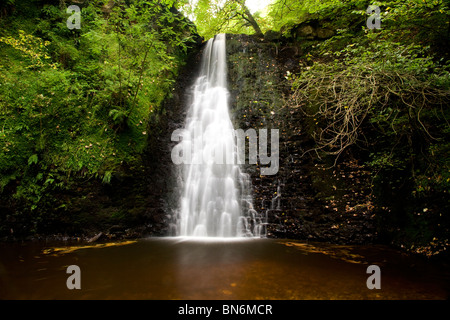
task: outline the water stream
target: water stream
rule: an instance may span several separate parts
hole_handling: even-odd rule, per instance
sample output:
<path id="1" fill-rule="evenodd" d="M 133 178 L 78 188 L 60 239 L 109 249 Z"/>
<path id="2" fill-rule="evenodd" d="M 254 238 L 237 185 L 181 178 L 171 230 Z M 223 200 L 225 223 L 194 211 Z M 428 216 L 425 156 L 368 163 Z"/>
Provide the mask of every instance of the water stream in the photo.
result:
<path id="1" fill-rule="evenodd" d="M 229 109 L 229 93 L 227 87 L 226 46 L 226 34 L 220 34 L 208 41 L 203 53 L 200 73 L 192 89 L 192 100 L 187 116 L 185 128 L 182 133 L 182 140 L 178 147 L 182 154 L 182 189 L 178 227 L 178 235 L 183 236 L 206 237 L 229 237 L 260 236 L 262 232 L 261 221 L 253 207 L 251 195 L 251 183 L 248 175 L 241 170 L 237 160 L 237 146 L 234 128 L 230 118 Z"/>
<path id="2" fill-rule="evenodd" d="M 221 34 L 208 41 L 204 50 L 200 73 L 192 90 L 193 97 L 177 151 L 180 158 L 180 210 L 175 232 L 179 237 L 152 238 L 112 243 L 8 243 L 0 243 L 0 299 L 449 299 L 449 265 L 434 263 L 382 246 L 345 246 L 274 239 L 254 239 L 264 235 L 265 220 L 253 207 L 250 178 L 237 163 L 238 146 L 229 112 L 226 66 L 225 35 Z M 68 277 L 66 270 L 69 265 L 77 265 L 81 271 L 81 290 L 69 290 L 65 284 Z M 380 266 L 381 272 L 381 290 L 370 290 L 366 285 L 368 265 Z M 279 180 L 276 192 L 270 203 L 270 210 L 282 210 L 281 184 Z"/>

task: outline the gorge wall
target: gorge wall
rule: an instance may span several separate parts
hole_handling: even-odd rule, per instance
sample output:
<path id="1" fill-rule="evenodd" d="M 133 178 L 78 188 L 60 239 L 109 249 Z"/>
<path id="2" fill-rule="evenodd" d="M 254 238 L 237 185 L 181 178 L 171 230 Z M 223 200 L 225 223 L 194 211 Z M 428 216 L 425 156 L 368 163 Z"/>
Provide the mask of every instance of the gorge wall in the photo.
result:
<path id="1" fill-rule="evenodd" d="M 280 139 L 280 155 L 279 172 L 275 175 L 261 176 L 259 165 L 245 165 L 245 169 L 252 177 L 255 210 L 268 215 L 267 236 L 272 237 L 289 238 L 340 243 L 363 243 L 372 242 L 376 236 L 371 200 L 365 187 L 368 178 L 355 161 L 345 162 L 330 170 L 325 170 L 330 164 L 303 154 L 313 145 L 308 130 L 308 121 L 299 110 L 289 105 L 290 85 L 286 77 L 297 70 L 299 47 L 260 39 L 251 36 L 227 34 L 228 83 L 232 120 L 236 129 L 279 129 Z M 69 238 L 80 238 L 102 240 L 146 236 L 172 235 L 179 195 L 174 166 L 171 160 L 171 151 L 176 142 L 171 142 L 171 135 L 174 130 L 183 126 L 190 97 L 190 88 L 197 74 L 202 50 L 202 46 L 192 52 L 175 85 L 172 97 L 166 100 L 147 126 L 148 146 L 142 157 L 141 165 L 131 168 L 124 165 L 121 171 L 114 174 L 108 185 L 96 180 L 78 181 L 75 188 L 53 195 L 66 206 L 59 208 L 49 208 L 49 213 L 36 226 L 31 223 L 26 214 L 14 214 L 25 209 L 11 199 L 2 202 L 2 208 L 9 211 L 3 223 L 3 239 L 38 239 L 42 237 Z"/>
<path id="2" fill-rule="evenodd" d="M 332 163 L 318 160 L 304 153 L 314 145 L 308 133 L 308 120 L 299 109 L 292 107 L 290 100 L 290 85 L 287 75 L 296 71 L 298 67 L 299 47 L 278 42 L 264 41 L 247 35 L 227 35 L 228 77 L 232 112 L 236 129 L 278 129 L 280 136 L 280 157 L 279 172 L 275 175 L 260 176 L 259 166 L 246 165 L 246 171 L 252 175 L 254 194 L 254 203 L 258 212 L 268 212 L 268 236 L 340 243 L 370 243 L 376 238 L 376 226 L 374 221 L 372 200 L 367 189 L 368 173 L 361 170 L 356 160 L 348 160 L 331 169 L 327 169 Z"/>

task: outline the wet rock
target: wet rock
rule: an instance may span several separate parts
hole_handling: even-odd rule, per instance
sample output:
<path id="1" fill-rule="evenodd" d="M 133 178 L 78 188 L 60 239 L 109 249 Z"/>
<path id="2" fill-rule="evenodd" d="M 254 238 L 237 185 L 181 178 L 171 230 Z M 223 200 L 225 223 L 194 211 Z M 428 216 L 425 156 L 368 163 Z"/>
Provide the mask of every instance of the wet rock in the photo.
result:
<path id="1" fill-rule="evenodd" d="M 276 41 L 281 40 L 282 36 L 281 32 L 274 31 L 272 30 L 268 30 L 264 35 L 264 40 L 269 41 Z"/>
<path id="2" fill-rule="evenodd" d="M 297 31 L 298 36 L 302 37 L 313 38 L 316 36 L 316 32 L 314 28 L 310 25 L 306 25 L 299 27 Z"/>
<path id="3" fill-rule="evenodd" d="M 327 28 L 318 28 L 316 31 L 317 37 L 320 39 L 327 39 L 333 36 L 336 33 L 332 30 Z"/>
<path id="4" fill-rule="evenodd" d="M 314 144 L 307 130 L 308 124 L 306 118 L 299 108 L 291 108 L 288 101 L 290 92 L 284 76 L 291 66 L 300 64 L 295 59 L 296 52 L 290 47 L 274 49 L 271 44 L 255 40 L 251 37 L 231 34 L 227 41 L 230 99 L 235 128 L 259 128 L 272 127 L 280 129 L 280 163 L 279 172 L 273 176 L 260 176 L 256 166 L 246 166 L 246 172 L 252 176 L 255 210 L 268 216 L 267 234 L 269 237 L 290 238 L 338 243 L 367 243 L 374 238 L 374 231 L 370 213 L 362 215 L 358 212 L 367 210 L 370 200 L 362 191 L 367 178 L 355 163 L 344 163 L 334 170 L 324 170 L 324 164 L 305 153 Z M 299 26 L 297 32 L 299 36 L 329 37 L 333 30 L 312 21 Z M 273 201 L 281 191 L 279 210 L 274 210 Z M 355 179 L 361 182 L 355 186 Z"/>

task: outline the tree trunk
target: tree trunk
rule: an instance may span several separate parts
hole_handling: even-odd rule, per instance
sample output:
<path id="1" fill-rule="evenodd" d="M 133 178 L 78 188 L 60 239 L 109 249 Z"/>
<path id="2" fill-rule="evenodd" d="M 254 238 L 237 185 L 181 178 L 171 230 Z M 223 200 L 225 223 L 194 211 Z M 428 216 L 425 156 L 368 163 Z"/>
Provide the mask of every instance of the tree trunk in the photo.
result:
<path id="1" fill-rule="evenodd" d="M 251 25 L 255 31 L 257 36 L 262 37 L 263 37 L 263 34 L 258 24 L 249 10 L 245 4 L 245 0 L 237 0 L 241 5 L 244 11 L 243 16 Z"/>

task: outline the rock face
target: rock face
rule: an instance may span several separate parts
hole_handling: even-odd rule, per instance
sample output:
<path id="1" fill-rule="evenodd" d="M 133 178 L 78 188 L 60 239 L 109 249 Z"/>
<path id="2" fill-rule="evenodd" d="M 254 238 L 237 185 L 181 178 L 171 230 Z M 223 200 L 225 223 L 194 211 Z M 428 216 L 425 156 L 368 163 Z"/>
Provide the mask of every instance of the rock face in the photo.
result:
<path id="1" fill-rule="evenodd" d="M 264 40 L 269 41 L 277 41 L 281 39 L 282 37 L 282 36 L 281 32 L 277 32 L 272 30 L 268 30 L 264 35 Z"/>
<path id="2" fill-rule="evenodd" d="M 310 25 L 303 25 L 305 26 L 298 27 L 297 32 L 298 36 L 303 37 L 305 37 L 310 38 L 308 37 L 314 38 L 316 35 L 315 29 Z"/>
<path id="3" fill-rule="evenodd" d="M 260 165 L 246 164 L 244 170 L 251 175 L 255 210 L 268 216 L 267 236 L 273 237 L 332 242 L 337 243 L 369 243 L 376 237 L 370 197 L 367 193 L 368 176 L 353 161 L 331 169 L 325 169 L 330 164 L 317 162 L 304 153 L 313 146 L 308 133 L 308 121 L 299 109 L 290 104 L 290 89 L 289 74 L 298 72 L 298 60 L 299 48 L 244 35 L 227 35 L 228 88 L 230 92 L 230 108 L 235 129 L 278 129 L 280 138 L 279 171 L 274 175 L 260 175 Z M 99 182 L 81 184 L 78 191 L 57 195 L 71 203 L 69 211 L 55 215 L 55 219 L 49 219 L 46 233 L 51 234 L 59 233 L 94 241 L 132 237 L 172 235 L 179 195 L 176 167 L 171 160 L 171 151 L 176 142 L 170 141 L 173 130 L 183 127 L 190 98 L 190 88 L 197 75 L 201 55 L 200 51 L 192 54 L 177 82 L 171 99 L 166 100 L 152 123 L 148 124 L 148 149 L 142 157 L 142 165 L 138 168 L 124 168 L 123 172 L 114 176 L 109 185 L 104 185 Z M 27 221 L 11 221 L 11 234 L 14 238 L 18 232 L 14 225 L 25 225 Z"/>
<path id="4" fill-rule="evenodd" d="M 292 28 L 291 33 L 292 36 L 296 41 L 300 41 L 305 39 L 310 40 L 316 40 L 314 39 L 322 40 L 327 39 L 331 37 L 336 33 L 331 24 L 327 24 L 327 22 L 321 21 L 315 19 L 311 19 L 296 26 Z"/>
<path id="5" fill-rule="evenodd" d="M 326 39 L 331 37 L 334 35 L 334 31 L 330 29 L 326 28 L 314 28 L 313 26 L 309 25 L 302 25 L 304 26 L 300 26 L 297 30 L 297 38 L 316 39 L 314 38 L 322 39 Z"/>
<path id="6" fill-rule="evenodd" d="M 313 146 L 307 131 L 307 121 L 301 111 L 290 106 L 290 86 L 288 72 L 295 73 L 299 62 L 295 60 L 295 50 L 290 47 L 277 47 L 272 42 L 264 41 L 246 35 L 227 35 L 228 84 L 231 95 L 230 100 L 231 112 L 234 117 L 235 129 L 271 129 L 279 129 L 280 139 L 279 172 L 275 175 L 260 176 L 260 166 L 247 164 L 245 168 L 247 173 L 251 174 L 254 192 L 254 203 L 256 211 L 266 213 L 268 218 L 268 237 L 275 237 L 303 239 L 341 243 L 370 243 L 375 237 L 374 225 L 369 202 L 363 186 L 367 178 L 355 163 L 341 166 L 330 170 L 325 169 L 325 164 L 316 162 L 304 153 Z M 304 32 L 312 32 L 313 28 L 304 28 Z"/>

